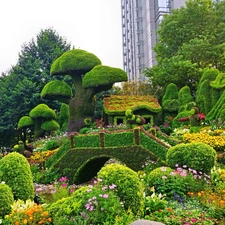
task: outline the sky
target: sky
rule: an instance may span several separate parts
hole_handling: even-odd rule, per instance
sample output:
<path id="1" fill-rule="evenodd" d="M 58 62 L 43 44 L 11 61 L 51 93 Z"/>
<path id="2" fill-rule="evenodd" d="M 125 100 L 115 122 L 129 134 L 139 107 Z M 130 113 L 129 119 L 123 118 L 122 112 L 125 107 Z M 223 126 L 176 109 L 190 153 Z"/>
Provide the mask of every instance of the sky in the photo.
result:
<path id="1" fill-rule="evenodd" d="M 28 43 L 34 38 L 35 39 L 38 33 L 43 29 L 53 28 L 60 36 L 64 37 L 71 46 L 85 50 L 94 54 L 101 60 L 103 65 L 121 68 L 122 70 L 122 39 L 121 16 L 121 0 L 34 0 L 0 0 L 0 6 L 1 10 L 0 17 L 0 28 L 1 32 L 0 39 L 0 73 L 8 71 L 11 67 L 17 63 L 19 53 L 21 52 L 23 44 Z"/>

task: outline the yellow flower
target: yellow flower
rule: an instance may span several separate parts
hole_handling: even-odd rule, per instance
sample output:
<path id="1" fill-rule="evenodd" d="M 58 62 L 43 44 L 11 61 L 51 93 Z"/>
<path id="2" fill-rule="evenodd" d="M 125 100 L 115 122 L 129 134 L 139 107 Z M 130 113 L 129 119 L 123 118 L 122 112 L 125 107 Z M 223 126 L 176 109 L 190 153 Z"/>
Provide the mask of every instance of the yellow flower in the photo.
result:
<path id="1" fill-rule="evenodd" d="M 29 223 L 28 222 L 27 219 L 24 219 L 23 222 L 25 224 Z"/>

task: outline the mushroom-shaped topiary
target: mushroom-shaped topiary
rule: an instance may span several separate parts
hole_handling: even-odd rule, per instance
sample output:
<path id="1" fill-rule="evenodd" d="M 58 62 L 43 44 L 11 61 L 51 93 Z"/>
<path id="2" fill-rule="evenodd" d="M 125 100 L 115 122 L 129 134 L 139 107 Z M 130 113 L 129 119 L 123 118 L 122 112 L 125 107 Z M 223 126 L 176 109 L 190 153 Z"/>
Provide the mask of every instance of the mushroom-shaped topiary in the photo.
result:
<path id="1" fill-rule="evenodd" d="M 108 67 L 110 66 L 97 65 L 99 66 L 95 66 L 90 72 L 86 73 L 83 79 L 83 86 L 84 88 L 100 86 L 102 85 L 103 86 L 109 85 L 110 89 L 114 83 L 117 82 L 121 82 L 127 79 L 127 75 L 122 69 L 118 68 Z"/>
<path id="2" fill-rule="evenodd" d="M 44 122 L 41 126 L 41 129 L 49 132 L 49 136 L 52 131 L 57 131 L 60 127 L 58 123 L 54 120 L 52 119 L 53 120 L 48 120 Z"/>
<path id="3" fill-rule="evenodd" d="M 49 100 L 53 100 L 58 99 L 62 102 L 68 104 L 69 104 L 69 100 L 72 96 L 72 90 L 70 86 L 66 83 L 62 81 L 58 80 L 54 80 L 46 84 L 42 90 L 41 95 L 41 97 Z"/>
<path id="4" fill-rule="evenodd" d="M 57 88 L 53 91 L 45 91 L 49 88 L 47 83 L 43 90 L 41 96 L 44 99 L 57 99 L 57 100 L 65 103 L 69 103 L 69 120 L 68 125 L 67 132 L 73 132 L 78 131 L 85 126 L 84 119 L 88 117 L 92 118 L 94 113 L 94 106 L 92 101 L 94 96 L 98 93 L 102 91 L 106 91 L 110 89 L 115 82 L 127 81 L 127 76 L 125 72 L 118 68 L 114 68 L 107 66 L 102 66 L 100 61 L 97 56 L 84 50 L 78 49 L 74 49 L 66 52 L 53 62 L 50 73 L 53 75 L 71 75 L 76 93 L 74 97 L 63 95 L 63 99 L 60 93 L 64 93 L 67 91 L 62 91 L 56 94 Z M 56 83 L 59 85 L 61 83 Z"/>
<path id="5" fill-rule="evenodd" d="M 21 117 L 18 123 L 18 129 L 21 130 L 22 130 L 23 136 L 22 140 L 23 140 L 24 143 L 26 140 L 26 129 L 29 128 L 33 127 L 34 125 L 34 121 L 31 117 L 27 116 L 22 116 L 24 117 Z"/>
<path id="6" fill-rule="evenodd" d="M 36 138 L 40 137 L 44 134 L 44 130 L 42 128 L 41 130 L 41 125 L 47 120 L 51 120 L 56 118 L 56 114 L 55 111 L 50 108 L 45 104 L 40 104 L 30 111 L 29 116 L 35 121 L 35 125 L 34 138 Z"/>

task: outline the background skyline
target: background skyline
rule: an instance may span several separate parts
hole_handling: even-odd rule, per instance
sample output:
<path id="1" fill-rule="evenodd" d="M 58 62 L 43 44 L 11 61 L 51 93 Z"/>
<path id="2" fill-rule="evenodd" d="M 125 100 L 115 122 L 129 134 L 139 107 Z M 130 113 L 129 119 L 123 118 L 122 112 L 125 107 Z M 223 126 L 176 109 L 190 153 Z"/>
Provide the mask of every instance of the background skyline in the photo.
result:
<path id="1" fill-rule="evenodd" d="M 60 36 L 64 37 L 71 46 L 85 50 L 94 54 L 101 60 L 103 65 L 106 65 L 116 67 L 123 69 L 122 54 L 122 39 L 121 16 L 121 5 L 120 0 L 81 0 L 64 0 L 63 2 L 58 0 L 39 0 L 37 4 L 29 0 L 22 0 L 18 1 L 14 0 L 9 0 L 7 1 L 1 1 L 0 4 L 2 11 L 0 15 L 0 27 L 3 32 L 0 40 L 0 73 L 8 71 L 11 67 L 17 63 L 19 53 L 21 52 L 23 43 L 29 43 L 33 38 L 35 39 L 38 33 L 43 29 L 51 28 L 55 30 Z"/>

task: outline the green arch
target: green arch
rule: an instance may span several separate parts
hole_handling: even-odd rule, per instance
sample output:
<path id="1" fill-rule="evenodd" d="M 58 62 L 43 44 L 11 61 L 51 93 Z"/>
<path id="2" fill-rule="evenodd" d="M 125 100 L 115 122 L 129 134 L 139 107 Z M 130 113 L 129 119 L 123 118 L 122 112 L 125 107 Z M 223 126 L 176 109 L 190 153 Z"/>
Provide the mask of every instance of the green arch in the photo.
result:
<path id="1" fill-rule="evenodd" d="M 117 159 L 122 162 L 128 167 L 136 171 L 141 170 L 143 165 L 147 159 L 160 162 L 162 165 L 166 165 L 160 158 L 155 155 L 150 151 L 144 148 L 140 145 L 134 145 L 136 146 L 110 147 L 98 148 L 100 147 L 92 148 L 77 148 L 69 149 L 62 157 L 58 162 L 53 165 L 53 169 L 57 169 L 58 173 L 63 176 L 67 176 L 70 184 L 78 184 L 84 181 L 80 178 L 80 174 L 85 173 L 81 171 L 86 169 L 85 166 L 94 159 L 100 162 L 101 165 L 105 163 L 109 158 L 113 158 Z M 98 166 L 97 169 L 92 171 L 97 172 Z"/>

